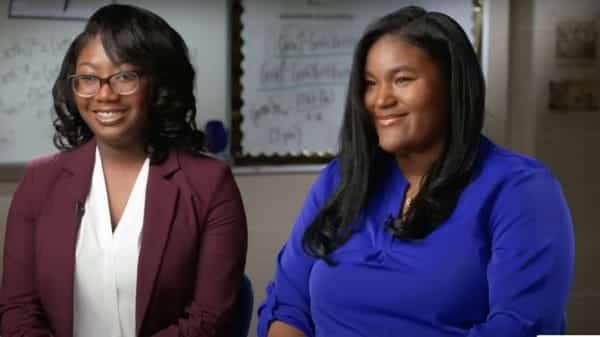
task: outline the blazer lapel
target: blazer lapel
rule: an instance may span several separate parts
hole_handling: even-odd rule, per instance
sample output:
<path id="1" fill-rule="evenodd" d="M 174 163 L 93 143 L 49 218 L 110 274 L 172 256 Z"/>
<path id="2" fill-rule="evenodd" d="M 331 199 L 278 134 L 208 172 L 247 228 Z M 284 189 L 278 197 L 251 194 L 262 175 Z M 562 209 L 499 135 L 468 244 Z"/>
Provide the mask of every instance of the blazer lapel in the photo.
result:
<path id="1" fill-rule="evenodd" d="M 56 239 L 46 241 L 47 256 L 51 256 L 54 261 L 60 261 L 60 263 L 49 263 L 47 273 L 54 276 L 48 279 L 53 281 L 46 285 L 52 290 L 57 305 L 53 309 L 57 316 L 56 322 L 64 322 L 64 325 L 55 327 L 58 336 L 73 336 L 73 300 L 75 253 L 78 231 L 84 209 L 85 201 L 90 188 L 94 162 L 95 141 L 93 139 L 74 151 L 64 153 L 63 169 L 67 172 L 58 183 L 61 189 L 52 201 L 52 207 L 48 212 L 48 217 L 52 222 L 52 226 L 47 226 L 48 233 L 47 237 Z"/>
<path id="2" fill-rule="evenodd" d="M 148 178 L 142 234 L 141 248 L 138 263 L 138 270 L 136 302 L 136 335 L 139 335 L 141 327 L 147 311 L 162 258 L 163 252 L 168 238 L 179 194 L 179 188 L 168 180 L 169 176 L 179 168 L 177 153 L 172 150 L 166 160 L 158 165 L 151 165 Z"/>

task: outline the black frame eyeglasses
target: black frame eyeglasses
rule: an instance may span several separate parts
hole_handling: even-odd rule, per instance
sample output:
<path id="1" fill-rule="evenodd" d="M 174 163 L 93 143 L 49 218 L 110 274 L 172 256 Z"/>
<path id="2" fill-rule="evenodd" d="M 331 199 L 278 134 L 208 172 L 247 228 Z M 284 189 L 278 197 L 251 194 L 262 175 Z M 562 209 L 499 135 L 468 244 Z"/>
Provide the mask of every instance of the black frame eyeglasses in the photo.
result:
<path id="1" fill-rule="evenodd" d="M 103 78 L 90 74 L 73 74 L 68 77 L 72 88 L 75 94 L 83 98 L 90 98 L 98 94 L 103 85 L 107 83 L 113 92 L 122 95 L 130 95 L 136 92 L 139 87 L 141 73 L 134 71 L 122 71 Z"/>

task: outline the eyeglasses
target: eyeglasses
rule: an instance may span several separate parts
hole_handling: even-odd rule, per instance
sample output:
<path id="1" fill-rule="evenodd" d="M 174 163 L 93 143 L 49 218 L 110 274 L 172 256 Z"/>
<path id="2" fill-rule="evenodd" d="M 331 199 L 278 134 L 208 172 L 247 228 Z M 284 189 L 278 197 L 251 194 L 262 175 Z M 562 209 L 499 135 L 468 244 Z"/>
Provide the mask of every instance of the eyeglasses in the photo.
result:
<path id="1" fill-rule="evenodd" d="M 122 71 L 114 74 L 108 77 L 104 78 L 89 74 L 79 75 L 75 74 L 68 77 L 71 82 L 74 93 L 83 98 L 89 98 L 95 96 L 100 90 L 104 83 L 108 83 L 112 91 L 120 95 L 130 95 L 136 92 L 139 86 L 140 73 L 132 71 Z"/>

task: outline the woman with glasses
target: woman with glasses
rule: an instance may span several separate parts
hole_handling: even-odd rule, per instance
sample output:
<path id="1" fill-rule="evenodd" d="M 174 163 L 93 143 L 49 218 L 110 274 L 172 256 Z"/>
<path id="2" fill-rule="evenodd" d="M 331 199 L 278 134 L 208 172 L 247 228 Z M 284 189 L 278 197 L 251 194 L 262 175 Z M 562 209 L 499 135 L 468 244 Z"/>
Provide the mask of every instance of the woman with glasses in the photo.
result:
<path id="1" fill-rule="evenodd" d="M 324 169 L 309 193 L 291 234 L 276 260 L 276 271 L 259 311 L 258 337 L 397 337 L 534 337 L 541 334 L 563 334 L 565 327 L 565 310 L 573 273 L 573 238 L 571 218 L 559 184 L 548 168 L 536 160 L 500 148 L 482 135 L 485 88 L 483 75 L 476 55 L 463 29 L 449 16 L 415 7 L 406 7 L 377 20 L 366 29 L 355 50 L 346 106 L 340 136 L 340 149 L 337 159 Z"/>
<path id="2" fill-rule="evenodd" d="M 13 198 L 7 221 L 0 302 L 1 332 L 2 337 L 31 336 L 79 337 L 190 336 L 225 336 L 233 323 L 232 318 L 242 279 L 247 245 L 247 230 L 241 198 L 231 173 L 226 164 L 203 155 L 203 133 L 195 125 L 196 103 L 193 91 L 195 74 L 189 60 L 187 47 L 179 34 L 161 18 L 147 10 L 125 5 L 109 5 L 98 10 L 69 47 L 53 89 L 54 105 L 56 113 L 54 144 L 61 150 L 58 154 L 36 160 L 29 164 Z"/>

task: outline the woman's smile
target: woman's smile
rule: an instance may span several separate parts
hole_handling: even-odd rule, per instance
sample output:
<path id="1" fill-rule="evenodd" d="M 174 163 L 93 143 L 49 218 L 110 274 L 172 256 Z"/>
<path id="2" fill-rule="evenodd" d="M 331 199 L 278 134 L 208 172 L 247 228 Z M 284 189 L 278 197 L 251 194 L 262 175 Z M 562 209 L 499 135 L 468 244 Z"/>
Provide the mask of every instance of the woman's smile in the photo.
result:
<path id="1" fill-rule="evenodd" d="M 375 118 L 376 122 L 379 127 L 387 127 L 400 122 L 409 114 L 407 113 L 395 113 L 391 114 L 388 114 L 375 116 Z"/>
<path id="2" fill-rule="evenodd" d="M 93 112 L 98 123 L 103 126 L 111 126 L 116 125 L 122 122 L 126 117 L 126 110 L 122 109 L 121 110 L 115 109 L 111 109 L 109 110 L 97 110 Z"/>

